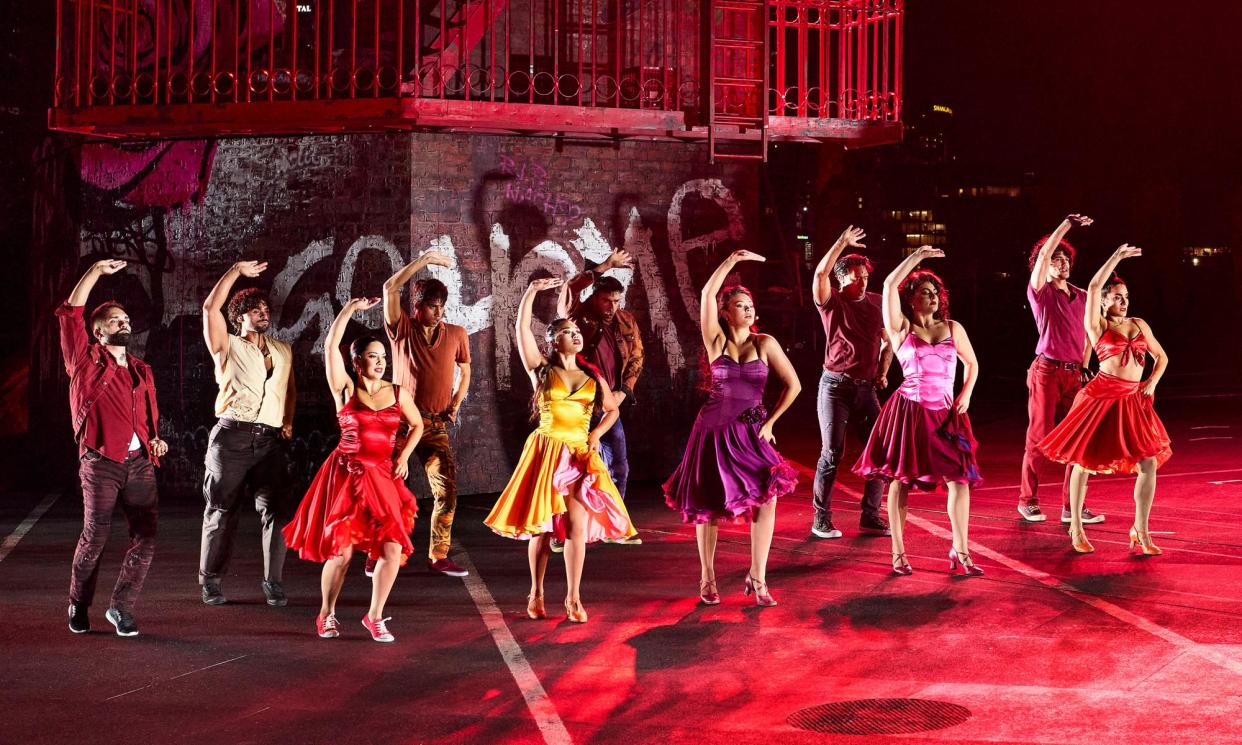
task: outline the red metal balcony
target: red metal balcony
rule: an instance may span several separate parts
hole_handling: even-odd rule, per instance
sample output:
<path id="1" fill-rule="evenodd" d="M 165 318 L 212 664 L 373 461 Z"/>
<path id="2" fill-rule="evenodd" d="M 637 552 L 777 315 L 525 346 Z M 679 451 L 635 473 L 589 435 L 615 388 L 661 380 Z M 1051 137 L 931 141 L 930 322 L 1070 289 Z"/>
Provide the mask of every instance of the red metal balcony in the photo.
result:
<path id="1" fill-rule="evenodd" d="M 769 140 L 824 140 L 859 146 L 896 141 L 900 133 L 903 0 L 184 0 L 57 0 L 57 46 L 54 103 L 48 118 L 53 129 L 113 138 L 138 138 L 397 130 L 436 130 L 695 140 L 740 144 L 739 156 L 762 154 Z"/>

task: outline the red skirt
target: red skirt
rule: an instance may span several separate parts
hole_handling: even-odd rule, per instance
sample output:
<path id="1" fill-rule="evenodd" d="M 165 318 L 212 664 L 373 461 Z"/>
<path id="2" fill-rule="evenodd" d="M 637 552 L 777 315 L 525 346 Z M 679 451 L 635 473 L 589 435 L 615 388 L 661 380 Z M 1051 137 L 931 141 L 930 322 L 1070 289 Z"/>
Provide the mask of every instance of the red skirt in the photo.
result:
<path id="1" fill-rule="evenodd" d="M 889 397 L 882 408 L 868 440 L 852 471 L 866 479 L 877 477 L 897 481 L 927 491 L 934 490 L 946 481 L 974 485 L 982 482 L 976 456 L 977 446 L 967 414 L 958 414 L 953 408 L 931 409 L 898 393 Z"/>
<path id="2" fill-rule="evenodd" d="M 402 481 L 392 474 L 392 461 L 368 463 L 335 451 L 321 467 L 300 504 L 293 519 L 282 531 L 288 547 L 297 550 L 300 557 L 309 561 L 326 562 L 351 547 L 373 559 L 382 557 L 384 543 L 399 543 L 402 549 L 402 566 L 414 549 L 409 536 L 413 529 L 417 510 L 415 498 Z"/>
<path id="3" fill-rule="evenodd" d="M 1139 461 L 1155 457 L 1158 468 L 1171 457 L 1170 437 L 1154 410 L 1153 399 L 1140 391 L 1145 381 L 1129 381 L 1101 372 L 1078 393 L 1068 414 L 1036 447 L 1053 461 L 1079 466 L 1090 473 L 1107 474 L 1118 473 L 1135 474 Z"/>

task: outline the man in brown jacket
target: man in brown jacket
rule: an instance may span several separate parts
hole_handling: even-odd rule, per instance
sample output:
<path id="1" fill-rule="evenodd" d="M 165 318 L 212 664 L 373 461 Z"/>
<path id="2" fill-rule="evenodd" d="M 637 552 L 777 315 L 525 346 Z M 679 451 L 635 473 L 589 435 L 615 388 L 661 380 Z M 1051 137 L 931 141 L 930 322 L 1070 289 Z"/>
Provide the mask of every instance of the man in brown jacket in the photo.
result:
<path id="1" fill-rule="evenodd" d="M 631 258 L 626 251 L 615 251 L 602 263 L 575 276 L 563 286 L 558 303 L 558 315 L 572 319 L 578 326 L 584 338 L 583 354 L 586 360 L 597 367 L 612 390 L 619 408 L 634 399 L 633 391 L 643 367 L 643 346 L 636 321 L 632 313 L 620 308 L 625 287 L 614 277 L 604 275 L 609 269 L 631 267 Z M 621 495 L 625 497 L 629 471 L 623 418 L 619 418 L 601 439 L 600 453 Z M 584 302 L 580 294 L 589 285 L 593 286 L 592 292 Z M 620 542 L 640 545 L 641 538 L 635 537 Z M 598 414 L 593 418 L 592 427 L 598 420 Z"/>

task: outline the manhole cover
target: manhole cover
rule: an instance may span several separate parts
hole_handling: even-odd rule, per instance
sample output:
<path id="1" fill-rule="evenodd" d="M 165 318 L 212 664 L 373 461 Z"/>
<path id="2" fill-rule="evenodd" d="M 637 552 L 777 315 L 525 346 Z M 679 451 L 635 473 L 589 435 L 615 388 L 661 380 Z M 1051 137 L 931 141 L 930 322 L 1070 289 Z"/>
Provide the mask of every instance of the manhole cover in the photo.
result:
<path id="1" fill-rule="evenodd" d="M 969 709 L 952 703 L 918 699 L 892 698 L 835 702 L 802 709 L 788 716 L 787 723 L 800 729 L 820 733 L 857 734 L 907 734 L 942 729 L 960 724 L 972 717 Z"/>

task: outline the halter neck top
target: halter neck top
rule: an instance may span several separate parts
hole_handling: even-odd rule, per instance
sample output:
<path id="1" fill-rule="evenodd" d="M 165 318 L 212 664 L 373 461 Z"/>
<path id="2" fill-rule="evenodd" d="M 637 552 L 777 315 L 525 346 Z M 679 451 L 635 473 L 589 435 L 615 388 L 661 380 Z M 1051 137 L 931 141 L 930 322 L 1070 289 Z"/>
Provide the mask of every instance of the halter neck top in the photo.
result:
<path id="1" fill-rule="evenodd" d="M 1149 349 L 1148 343 L 1142 331 L 1130 338 L 1110 327 L 1099 338 L 1094 347 L 1095 353 L 1101 362 L 1116 356 L 1121 355 L 1120 365 L 1125 366 L 1132 363 L 1142 366 L 1146 359 Z"/>

